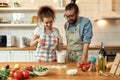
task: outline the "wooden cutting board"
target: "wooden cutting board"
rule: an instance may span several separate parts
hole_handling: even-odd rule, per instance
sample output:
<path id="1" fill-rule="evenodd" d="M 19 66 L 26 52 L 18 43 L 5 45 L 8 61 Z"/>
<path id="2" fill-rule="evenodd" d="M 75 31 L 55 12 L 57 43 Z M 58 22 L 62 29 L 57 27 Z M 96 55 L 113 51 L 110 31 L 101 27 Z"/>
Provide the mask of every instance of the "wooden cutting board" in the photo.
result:
<path id="1" fill-rule="evenodd" d="M 120 53 L 117 53 L 113 63 L 112 68 L 111 67 L 110 73 L 116 75 L 120 75 Z"/>

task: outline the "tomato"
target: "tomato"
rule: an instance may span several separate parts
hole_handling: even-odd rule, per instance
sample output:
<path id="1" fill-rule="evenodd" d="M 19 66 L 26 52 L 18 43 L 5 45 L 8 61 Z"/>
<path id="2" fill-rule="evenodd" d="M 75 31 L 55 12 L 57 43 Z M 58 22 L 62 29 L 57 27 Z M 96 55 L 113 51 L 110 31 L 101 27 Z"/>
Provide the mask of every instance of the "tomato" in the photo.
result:
<path id="1" fill-rule="evenodd" d="M 85 72 L 86 71 L 90 68 L 90 64 L 92 63 L 88 61 L 87 63 L 81 62 L 80 61 L 77 65 L 80 70 Z"/>
<path id="2" fill-rule="evenodd" d="M 78 68 L 82 68 L 84 66 L 79 64 L 78 67 Z"/>
<path id="3" fill-rule="evenodd" d="M 22 73 L 24 79 L 28 79 L 30 76 L 29 71 L 25 70 L 23 70 Z"/>
<path id="4" fill-rule="evenodd" d="M 87 71 L 87 67 L 85 66 L 83 66 L 81 70 L 83 71 Z"/>
<path id="5" fill-rule="evenodd" d="M 78 68 L 83 68 L 81 67 L 85 64 L 82 62 L 80 62 L 77 64 Z"/>
<path id="6" fill-rule="evenodd" d="M 14 79 L 18 80 L 22 80 L 23 76 L 21 71 L 17 70 L 14 74 Z"/>
<path id="7" fill-rule="evenodd" d="M 78 63 L 81 65 L 84 65 L 84 63 L 82 62 Z"/>
<path id="8" fill-rule="evenodd" d="M 90 64 L 88 64 L 86 66 L 88 70 L 90 68 Z"/>
<path id="9" fill-rule="evenodd" d="M 14 78 L 14 73 L 18 70 L 20 69 L 17 68 L 15 68 L 11 70 L 10 73 L 10 77 Z"/>
<path id="10" fill-rule="evenodd" d="M 10 77 L 14 78 L 14 71 L 12 71 L 14 70 L 10 71 Z"/>

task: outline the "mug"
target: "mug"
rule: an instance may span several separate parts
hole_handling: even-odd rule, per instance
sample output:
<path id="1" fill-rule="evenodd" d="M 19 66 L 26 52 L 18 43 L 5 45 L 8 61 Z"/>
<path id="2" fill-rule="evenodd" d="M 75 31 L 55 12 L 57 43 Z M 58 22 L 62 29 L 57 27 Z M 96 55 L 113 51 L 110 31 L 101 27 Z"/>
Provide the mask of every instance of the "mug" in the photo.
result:
<path id="1" fill-rule="evenodd" d="M 20 36 L 20 47 L 22 48 L 27 46 L 27 41 L 26 37 Z"/>
<path id="2" fill-rule="evenodd" d="M 66 63 L 66 51 L 64 50 L 60 51 L 56 51 L 57 57 L 57 63 Z"/>

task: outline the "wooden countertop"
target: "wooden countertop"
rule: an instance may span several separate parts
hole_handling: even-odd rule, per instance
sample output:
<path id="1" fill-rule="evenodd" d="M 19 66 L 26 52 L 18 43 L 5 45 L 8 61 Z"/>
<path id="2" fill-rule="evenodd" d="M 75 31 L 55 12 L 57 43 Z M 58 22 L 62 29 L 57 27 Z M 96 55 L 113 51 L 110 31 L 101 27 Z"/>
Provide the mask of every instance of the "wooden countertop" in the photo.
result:
<path id="1" fill-rule="evenodd" d="M 0 62 L 0 68 L 6 65 L 7 64 L 11 65 L 10 66 L 10 68 L 14 68 L 13 67 L 16 63 L 21 65 L 23 67 L 32 65 L 33 66 L 38 66 L 42 65 L 49 66 L 54 66 L 54 67 L 49 68 L 50 71 L 49 72 L 46 76 L 42 76 L 34 77 L 26 80 L 119 80 L 120 78 L 120 76 L 114 77 L 116 76 L 107 76 L 109 77 L 99 75 L 97 72 L 85 72 L 79 71 L 77 75 L 73 76 L 68 76 L 66 73 L 66 69 L 71 67 L 72 68 L 76 68 L 77 67 L 75 62 L 73 62 L 65 64 L 59 64 L 55 62 L 42 62 L 44 63 L 40 62 L 42 63 L 34 62 Z M 55 66 L 60 66 L 66 66 L 66 68 L 55 68 Z"/>
<path id="2" fill-rule="evenodd" d="M 4 51 L 16 50 L 35 50 L 37 48 L 33 47 L 26 47 L 22 48 L 18 47 L 0 47 L 0 51 L 6 50 Z"/>
<path id="3" fill-rule="evenodd" d="M 37 48 L 33 47 L 26 47 L 22 48 L 18 47 L 0 47 L 0 51 L 6 50 L 4 51 L 8 50 L 6 51 L 15 50 L 35 50 Z M 105 46 L 105 49 L 108 50 L 120 50 L 120 46 Z M 89 50 L 99 50 L 100 49 L 100 45 L 93 45 L 89 47 Z M 62 49 L 65 50 L 66 50 L 66 46 L 62 46 Z"/>
<path id="4" fill-rule="evenodd" d="M 120 46 L 105 46 L 105 49 L 108 50 L 120 50 Z M 92 45 L 88 48 L 91 50 L 99 50 L 100 49 L 100 45 Z"/>

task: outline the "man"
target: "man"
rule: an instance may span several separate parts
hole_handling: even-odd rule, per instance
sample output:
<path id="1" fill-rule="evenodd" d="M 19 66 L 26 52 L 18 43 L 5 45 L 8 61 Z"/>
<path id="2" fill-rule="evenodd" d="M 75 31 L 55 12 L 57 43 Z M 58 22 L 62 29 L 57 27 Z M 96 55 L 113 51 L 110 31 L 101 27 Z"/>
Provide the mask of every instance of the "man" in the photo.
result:
<path id="1" fill-rule="evenodd" d="M 79 17 L 79 10 L 78 6 L 74 3 L 69 3 L 65 8 L 65 15 L 64 15 L 67 20 L 67 22 L 66 22 L 64 27 L 65 27 L 66 34 L 67 44 L 67 60 L 71 62 L 71 61 L 74 62 L 72 61 L 77 62 L 85 62 L 87 61 L 88 53 L 89 45 L 91 41 L 92 35 L 92 25 L 89 19 L 84 17 Z"/>

